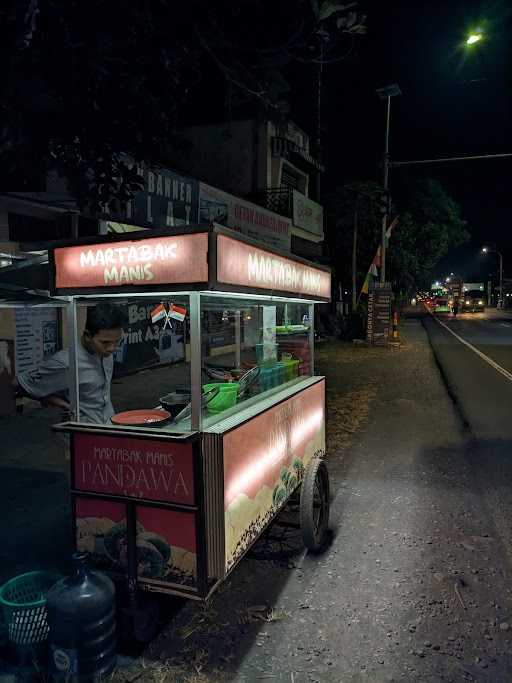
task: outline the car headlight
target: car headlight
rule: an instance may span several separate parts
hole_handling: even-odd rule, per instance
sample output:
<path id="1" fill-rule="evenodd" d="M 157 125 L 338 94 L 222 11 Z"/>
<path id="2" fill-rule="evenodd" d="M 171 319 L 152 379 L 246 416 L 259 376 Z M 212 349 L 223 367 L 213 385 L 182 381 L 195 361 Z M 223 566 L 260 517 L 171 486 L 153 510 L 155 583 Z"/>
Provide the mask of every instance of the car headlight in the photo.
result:
<path id="1" fill-rule="evenodd" d="M 483 301 L 479 301 L 478 303 L 479 305 L 483 305 Z"/>
<path id="2" fill-rule="evenodd" d="M 466 305 L 470 305 L 470 301 L 468 300 L 466 300 L 465 303 Z"/>

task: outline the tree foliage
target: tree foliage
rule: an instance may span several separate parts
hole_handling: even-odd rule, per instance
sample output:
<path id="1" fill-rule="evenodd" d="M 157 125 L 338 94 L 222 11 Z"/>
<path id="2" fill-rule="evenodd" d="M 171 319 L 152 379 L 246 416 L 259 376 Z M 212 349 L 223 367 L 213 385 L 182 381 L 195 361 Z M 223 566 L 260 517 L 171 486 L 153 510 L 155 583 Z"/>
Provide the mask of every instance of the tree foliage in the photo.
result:
<path id="1" fill-rule="evenodd" d="M 391 239 L 388 257 L 389 271 L 396 288 L 407 292 L 428 287 L 437 264 L 450 250 L 464 243 L 470 236 L 466 228 L 466 223 L 461 218 L 459 206 L 443 189 L 437 180 L 427 178 L 406 184 L 402 189 L 398 202 L 398 209 L 400 217 L 398 226 Z"/>
<path id="2" fill-rule="evenodd" d="M 352 281 L 352 255 L 354 235 L 354 225 L 357 221 L 357 237 L 356 262 L 357 266 L 356 281 L 358 288 L 362 286 L 366 273 L 378 247 L 380 236 L 381 215 L 378 203 L 382 193 L 382 188 L 377 182 L 357 180 L 340 187 L 333 193 L 326 197 L 326 210 L 327 224 L 333 226 L 327 232 L 327 239 L 330 244 L 330 252 L 334 255 L 333 264 L 339 279 L 345 287 Z"/>
<path id="3" fill-rule="evenodd" d="M 0 9 L 0 39 L 4 78 L 0 94 L 0 160 L 4 178 L 10 178 L 15 189 L 37 169 L 55 168 L 69 179 L 72 191 L 81 206 L 87 203 L 94 209 L 112 198 L 124 200 L 139 188 L 139 179 L 124 162 L 123 153 L 138 162 L 168 162 L 173 146 L 179 143 L 175 131 L 191 92 L 203 89 L 205 108 L 209 106 L 209 74 L 216 70 L 230 93 L 236 93 L 239 100 L 250 99 L 278 115 L 282 110 L 287 87 L 284 71 L 289 64 L 342 59 L 356 36 L 364 31 L 364 19 L 354 10 L 355 3 L 340 5 L 328 0 L 248 0 L 211 2 L 195 0 L 179 3 L 169 0 L 5 0 Z"/>
<path id="4" fill-rule="evenodd" d="M 422 179 L 405 183 L 393 192 L 393 207 L 391 218 L 398 215 L 399 219 L 389 241 L 386 262 L 387 279 L 391 280 L 395 290 L 409 291 L 427 286 L 438 262 L 453 248 L 470 239 L 465 222 L 461 219 L 459 206 L 443 189 L 438 181 L 433 179 Z M 357 283 L 360 288 L 380 243 L 382 214 L 379 209 L 379 202 L 382 195 L 382 188 L 378 183 L 359 181 L 340 187 L 329 199 L 328 214 L 334 229 L 331 239 L 331 251 L 335 254 L 334 263 L 340 279 L 347 285 L 350 280 L 354 217 L 356 207 L 358 216 Z"/>

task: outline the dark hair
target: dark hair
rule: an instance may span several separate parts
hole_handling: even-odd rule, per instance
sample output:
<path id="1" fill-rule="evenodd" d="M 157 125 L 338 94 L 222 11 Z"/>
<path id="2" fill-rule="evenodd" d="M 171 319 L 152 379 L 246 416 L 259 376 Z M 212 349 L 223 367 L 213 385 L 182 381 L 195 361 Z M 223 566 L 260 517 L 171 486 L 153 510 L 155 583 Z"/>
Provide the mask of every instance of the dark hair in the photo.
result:
<path id="1" fill-rule="evenodd" d="M 126 323 L 126 314 L 124 310 L 121 306 L 107 303 L 96 305 L 87 309 L 87 315 L 85 329 L 93 336 L 97 334 L 100 330 L 108 330 L 118 328 L 123 328 Z"/>

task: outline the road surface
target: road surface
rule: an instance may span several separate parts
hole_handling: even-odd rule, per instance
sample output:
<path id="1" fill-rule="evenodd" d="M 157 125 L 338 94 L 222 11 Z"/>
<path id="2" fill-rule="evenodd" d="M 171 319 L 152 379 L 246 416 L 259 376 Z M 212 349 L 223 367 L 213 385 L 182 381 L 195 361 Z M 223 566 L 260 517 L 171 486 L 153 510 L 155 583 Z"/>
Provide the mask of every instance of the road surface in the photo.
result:
<path id="1" fill-rule="evenodd" d="M 512 315 L 491 309 L 483 313 L 459 314 L 455 320 L 449 313 L 425 318 L 425 324 L 438 362 L 454 399 L 473 436 L 479 440 L 512 440 Z"/>
<path id="2" fill-rule="evenodd" d="M 512 320 L 512 314 L 491 309 L 484 313 L 459 315 L 456 319 L 447 314 L 434 316 L 426 315 L 423 319 L 437 362 L 451 396 L 467 429 L 469 443 L 468 454 L 483 499 L 491 515 L 508 557 L 512 560 Z"/>

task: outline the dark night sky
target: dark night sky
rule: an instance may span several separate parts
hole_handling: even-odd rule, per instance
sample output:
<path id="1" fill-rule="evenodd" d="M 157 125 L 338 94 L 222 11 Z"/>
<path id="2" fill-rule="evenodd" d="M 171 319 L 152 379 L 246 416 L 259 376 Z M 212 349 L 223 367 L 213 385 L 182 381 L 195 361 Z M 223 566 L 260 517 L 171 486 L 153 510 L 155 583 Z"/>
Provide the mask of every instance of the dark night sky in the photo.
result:
<path id="1" fill-rule="evenodd" d="M 403 94 L 392 101 L 391 132 L 391 159 L 398 160 L 512 152 L 512 56 L 512 11 L 504 1 L 488 3 L 453 0 L 442 2 L 416 0 L 412 2 L 370 2 L 368 8 L 368 35 L 360 40 L 356 56 L 326 71 L 326 95 L 324 101 L 324 119 L 329 185 L 357 178 L 380 177 L 380 160 L 383 149 L 385 118 L 384 103 L 378 100 L 374 88 L 398 81 Z M 485 160 L 432 165 L 391 171 L 391 189 L 399 174 L 425 175 L 439 179 L 449 194 L 461 205 L 463 215 L 473 236 L 470 243 L 454 252 L 439 266 L 439 277 L 450 271 L 459 272 L 468 279 L 487 276 L 497 259 L 487 256 L 487 266 L 477 250 L 486 240 L 496 242 L 503 251 L 506 274 L 512 276 L 512 209 L 510 198 L 512 158 L 498 161 Z M 486 30 L 486 40 L 468 50 L 463 43 L 469 29 L 480 25 Z"/>

